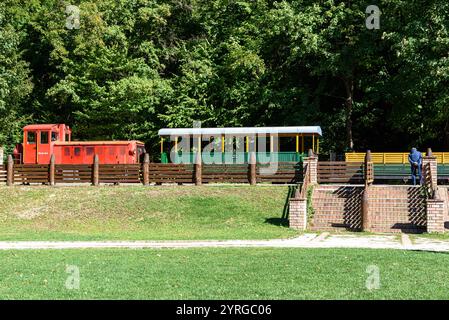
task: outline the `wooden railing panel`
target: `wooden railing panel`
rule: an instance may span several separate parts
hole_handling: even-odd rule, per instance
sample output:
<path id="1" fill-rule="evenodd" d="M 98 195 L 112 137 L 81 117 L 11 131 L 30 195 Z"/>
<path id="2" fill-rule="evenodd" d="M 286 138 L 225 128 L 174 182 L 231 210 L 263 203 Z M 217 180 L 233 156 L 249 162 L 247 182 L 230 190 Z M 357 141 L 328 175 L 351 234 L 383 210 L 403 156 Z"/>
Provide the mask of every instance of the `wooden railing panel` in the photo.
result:
<path id="1" fill-rule="evenodd" d="M 268 165 L 262 165 L 258 164 L 257 169 L 257 180 L 260 182 L 285 183 L 297 183 L 303 180 L 303 174 L 302 163 L 277 163 L 277 170 L 274 172 L 269 174 L 265 173 L 263 175 L 260 170 L 264 167 L 268 167 Z"/>
<path id="2" fill-rule="evenodd" d="M 7 177 L 7 169 L 5 165 L 0 165 L 0 183 L 6 183 Z"/>
<path id="3" fill-rule="evenodd" d="M 318 173 L 318 183 L 362 183 L 364 180 L 364 164 L 359 162 L 360 163 L 354 163 L 346 162 L 340 161 L 342 162 L 318 162 L 317 175 Z"/>
<path id="4" fill-rule="evenodd" d="M 409 152 L 388 152 L 384 153 L 376 152 L 371 153 L 373 164 L 409 164 L 408 159 Z M 345 154 L 345 158 L 347 162 L 362 162 L 366 154 L 362 152 L 351 152 Z M 433 152 L 432 155 L 436 157 L 438 164 L 449 164 L 449 152 Z M 423 151 L 422 155 L 424 158 L 425 154 Z"/>
<path id="5" fill-rule="evenodd" d="M 202 181 L 205 183 L 219 182 L 240 183 L 249 183 L 249 170 L 248 165 L 240 164 L 213 164 L 209 165 L 202 165 Z"/>
<path id="6" fill-rule="evenodd" d="M 49 165 L 29 164 L 31 165 L 14 165 L 14 182 L 25 183 L 48 183 L 49 179 Z"/>
<path id="7" fill-rule="evenodd" d="M 189 164 L 169 164 L 149 163 L 149 183 L 194 183 L 194 170 L 193 165 Z"/>
<path id="8" fill-rule="evenodd" d="M 55 165 L 55 183 L 92 183 L 92 165 Z"/>
<path id="9" fill-rule="evenodd" d="M 137 164 L 125 165 L 108 165 L 104 164 L 99 166 L 99 183 L 141 183 L 141 165 Z"/>

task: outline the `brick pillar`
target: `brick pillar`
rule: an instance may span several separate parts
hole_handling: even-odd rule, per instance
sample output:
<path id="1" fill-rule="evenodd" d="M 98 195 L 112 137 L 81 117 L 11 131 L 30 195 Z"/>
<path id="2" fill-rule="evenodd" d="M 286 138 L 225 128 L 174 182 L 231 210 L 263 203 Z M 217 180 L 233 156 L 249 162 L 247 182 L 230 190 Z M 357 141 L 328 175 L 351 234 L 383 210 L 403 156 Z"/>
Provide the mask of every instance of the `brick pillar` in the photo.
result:
<path id="1" fill-rule="evenodd" d="M 432 153 L 431 149 L 429 148 L 425 157 L 423 157 L 423 167 L 422 171 L 423 179 L 426 182 L 431 182 L 433 186 L 437 187 L 437 161 L 436 157 L 433 156 Z M 431 177 L 431 181 L 428 181 L 429 177 L 428 176 L 430 172 Z"/>
<path id="2" fill-rule="evenodd" d="M 291 198 L 289 202 L 289 227 L 293 229 L 300 230 L 306 230 L 307 226 L 307 199 Z"/>
<path id="3" fill-rule="evenodd" d="M 427 199 L 427 232 L 432 233 L 442 233 L 445 231 L 444 222 L 444 201 L 439 199 Z"/>
<path id="4" fill-rule="evenodd" d="M 374 180 L 374 168 L 371 155 L 371 151 L 369 150 L 368 149 L 365 156 L 364 169 L 364 175 L 365 185 L 366 187 L 372 184 Z"/>
<path id="5" fill-rule="evenodd" d="M 306 170 L 306 166 L 310 176 L 310 181 L 308 181 L 312 184 L 317 184 L 318 182 L 317 174 L 318 164 L 318 157 L 312 153 L 310 149 L 309 152 L 308 157 L 303 158 L 303 166 Z"/>

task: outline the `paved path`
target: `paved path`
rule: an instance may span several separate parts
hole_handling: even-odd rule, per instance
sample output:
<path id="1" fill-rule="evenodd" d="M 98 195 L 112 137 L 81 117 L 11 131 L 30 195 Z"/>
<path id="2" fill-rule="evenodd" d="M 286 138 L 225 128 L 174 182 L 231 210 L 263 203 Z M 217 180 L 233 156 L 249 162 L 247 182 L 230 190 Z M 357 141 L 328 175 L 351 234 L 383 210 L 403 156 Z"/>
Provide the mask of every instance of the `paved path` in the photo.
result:
<path id="1" fill-rule="evenodd" d="M 421 237 L 417 238 L 413 241 L 406 235 L 399 236 L 393 235 L 343 235 L 323 233 L 319 235 L 311 233 L 307 233 L 295 238 L 287 239 L 259 240 L 187 241 L 0 241 L 0 250 L 49 249 L 76 249 L 99 248 L 200 248 L 206 247 L 215 248 L 249 247 L 292 248 L 360 248 L 383 249 L 416 250 L 443 252 L 449 251 L 449 241 L 432 239 Z"/>

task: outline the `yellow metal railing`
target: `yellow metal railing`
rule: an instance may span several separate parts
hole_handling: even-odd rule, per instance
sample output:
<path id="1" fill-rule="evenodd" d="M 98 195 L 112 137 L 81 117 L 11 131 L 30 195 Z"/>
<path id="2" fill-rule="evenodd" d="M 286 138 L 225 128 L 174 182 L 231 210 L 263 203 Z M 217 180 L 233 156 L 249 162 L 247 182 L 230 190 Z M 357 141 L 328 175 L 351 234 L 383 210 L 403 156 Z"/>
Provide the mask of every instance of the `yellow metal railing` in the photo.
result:
<path id="1" fill-rule="evenodd" d="M 409 153 L 392 152 L 388 153 L 379 153 L 373 152 L 371 153 L 373 164 L 408 164 L 408 157 Z M 346 153 L 345 158 L 346 162 L 363 162 L 365 158 L 365 153 L 353 152 L 355 153 Z M 431 153 L 437 158 L 437 163 L 442 164 L 449 164 L 449 152 L 435 152 Z M 422 153 L 424 157 L 426 153 Z"/>

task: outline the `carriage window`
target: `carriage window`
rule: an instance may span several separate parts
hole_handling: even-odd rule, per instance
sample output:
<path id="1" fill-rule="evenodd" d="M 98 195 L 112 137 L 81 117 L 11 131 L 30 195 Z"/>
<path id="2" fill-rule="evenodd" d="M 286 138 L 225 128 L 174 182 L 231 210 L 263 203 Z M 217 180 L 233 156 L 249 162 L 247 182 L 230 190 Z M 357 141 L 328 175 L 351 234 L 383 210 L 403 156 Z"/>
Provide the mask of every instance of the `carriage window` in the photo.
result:
<path id="1" fill-rule="evenodd" d="M 143 163 L 144 161 L 145 152 L 145 148 L 143 147 L 138 147 L 138 155 L 137 160 L 139 163 Z"/>
<path id="2" fill-rule="evenodd" d="M 75 147 L 74 150 L 74 155 L 76 156 L 80 156 L 81 152 L 81 148 L 79 147 Z"/>
<path id="3" fill-rule="evenodd" d="M 28 132 L 27 135 L 27 140 L 28 144 L 35 144 L 36 142 L 36 132 Z"/>
<path id="4" fill-rule="evenodd" d="M 71 148 L 68 147 L 64 148 L 64 156 L 70 156 L 70 149 Z"/>
<path id="5" fill-rule="evenodd" d="M 70 136 L 71 135 L 67 134 L 65 136 L 65 141 L 70 141 Z"/>
<path id="6" fill-rule="evenodd" d="M 94 153 L 94 148 L 92 147 L 88 147 L 87 146 L 86 151 L 87 156 L 92 156 Z"/>
<path id="7" fill-rule="evenodd" d="M 43 144 L 48 144 L 49 142 L 49 133 L 47 132 L 41 132 L 40 135 L 40 143 Z"/>
<path id="8" fill-rule="evenodd" d="M 116 148 L 114 147 L 110 147 L 109 150 L 109 155 L 115 155 L 116 153 Z"/>
<path id="9" fill-rule="evenodd" d="M 52 132 L 51 135 L 51 141 L 57 141 L 58 139 L 58 133 L 56 132 Z"/>

